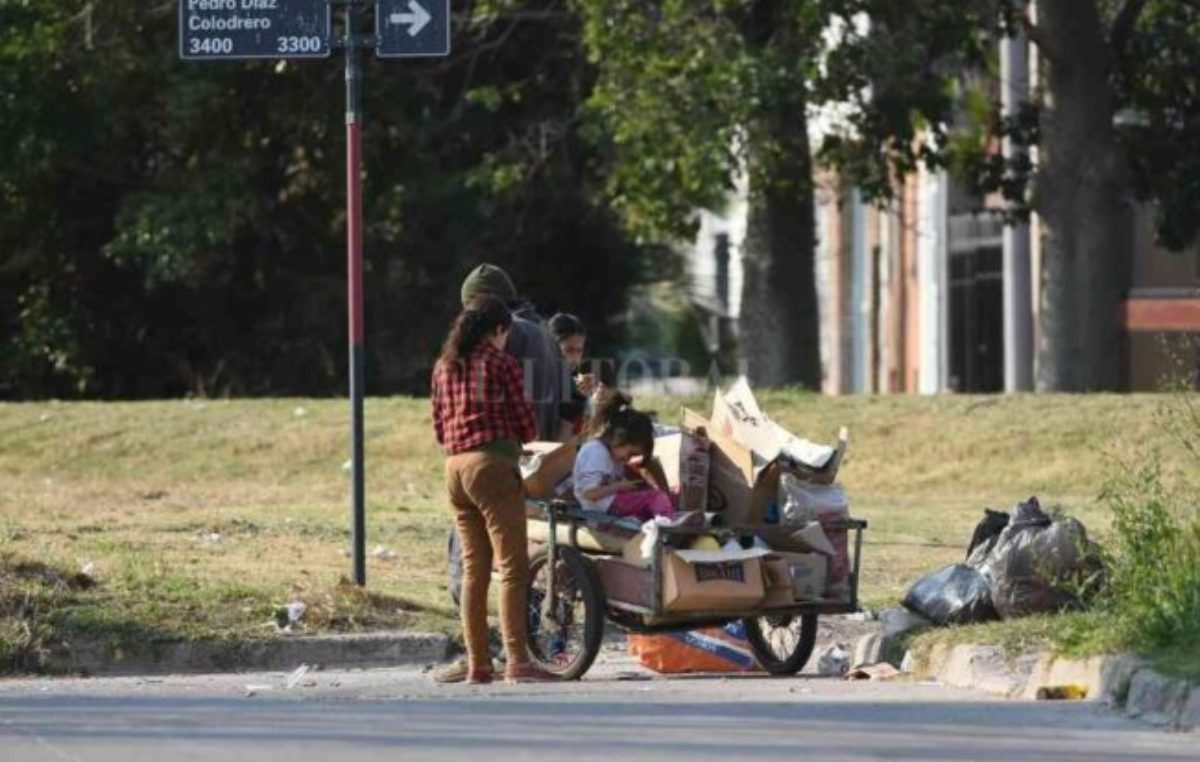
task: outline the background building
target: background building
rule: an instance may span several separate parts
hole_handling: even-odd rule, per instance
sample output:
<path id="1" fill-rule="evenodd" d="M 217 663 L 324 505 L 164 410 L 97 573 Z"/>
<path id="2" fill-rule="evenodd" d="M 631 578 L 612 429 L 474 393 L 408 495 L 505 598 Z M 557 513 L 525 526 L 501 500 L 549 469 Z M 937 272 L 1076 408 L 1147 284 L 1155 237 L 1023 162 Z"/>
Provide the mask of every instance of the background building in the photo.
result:
<path id="1" fill-rule="evenodd" d="M 942 173 L 921 172 L 902 183 L 895 200 L 886 210 L 864 202 L 859 192 L 828 175 L 821 177 L 816 200 L 818 239 L 816 259 L 822 338 L 823 393 L 879 393 L 1000 392 L 1004 390 L 1003 220 L 996 201 L 972 196 Z M 1134 286 L 1119 316 L 1128 331 L 1127 353 L 1111 361 L 1125 364 L 1129 390 L 1155 390 L 1180 370 L 1200 369 L 1200 247 L 1176 254 L 1153 245 L 1153 209 L 1138 208 L 1133 232 Z M 706 327 L 712 352 L 736 333 L 740 305 L 740 253 L 745 234 L 747 205 L 743 186 L 722 211 L 703 211 L 696 241 L 688 254 L 691 298 Z M 1039 299 L 1037 227 L 1034 220 L 1032 316 L 1036 332 Z"/>

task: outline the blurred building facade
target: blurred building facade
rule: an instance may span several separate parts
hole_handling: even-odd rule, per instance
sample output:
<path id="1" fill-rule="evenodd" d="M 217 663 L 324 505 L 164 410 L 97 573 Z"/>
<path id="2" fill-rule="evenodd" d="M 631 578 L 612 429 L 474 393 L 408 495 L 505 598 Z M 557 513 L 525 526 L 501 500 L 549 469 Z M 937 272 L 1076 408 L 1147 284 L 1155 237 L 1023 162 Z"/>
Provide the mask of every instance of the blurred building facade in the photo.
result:
<path id="1" fill-rule="evenodd" d="M 864 201 L 860 192 L 830 173 L 815 177 L 817 248 L 815 255 L 821 328 L 822 391 L 826 393 L 989 393 L 1032 388 L 1039 335 L 1041 252 L 1037 216 L 1026 226 L 1005 229 L 1002 199 L 974 196 L 942 172 L 919 171 L 895 184 L 893 201 L 884 208 Z M 1133 285 L 1118 315 L 1095 317 L 1120 321 L 1127 333 L 1124 355 L 1110 360 L 1122 364 L 1129 391 L 1150 391 L 1179 376 L 1200 377 L 1200 244 L 1183 253 L 1171 253 L 1154 245 L 1153 207 L 1135 207 L 1132 229 Z M 737 340 L 741 293 L 740 256 L 748 212 L 747 187 L 738 185 L 722 211 L 700 211 L 698 235 L 688 254 L 692 301 L 715 355 Z M 1010 113 L 1033 92 L 1039 77 L 1036 53 L 1019 37 L 1006 39 L 999 52 L 1004 86 L 965 74 L 964 78 L 988 88 Z M 814 146 L 838 122 L 836 107 L 808 119 Z"/>
<path id="2" fill-rule="evenodd" d="M 822 391 L 829 394 L 880 393 L 1002 392 L 1005 388 L 1003 221 L 997 199 L 981 199 L 966 192 L 942 173 L 919 172 L 898 185 L 895 200 L 884 209 L 864 201 L 860 193 L 829 174 L 819 178 L 816 196 L 818 246 L 815 257 L 821 325 Z M 1153 391 L 1180 369 L 1193 372 L 1200 367 L 1200 247 L 1176 254 L 1154 246 L 1152 208 L 1135 210 L 1133 286 L 1119 316 L 1128 333 L 1126 356 L 1111 358 L 1114 363 L 1124 363 L 1130 391 Z M 747 204 L 744 186 L 722 211 L 702 211 L 697 239 L 689 252 L 692 302 L 714 353 L 724 342 L 736 340 L 741 291 L 740 249 L 745 236 Z M 1032 317 L 1035 333 L 1038 325 L 1040 255 L 1036 217 L 1032 226 Z"/>

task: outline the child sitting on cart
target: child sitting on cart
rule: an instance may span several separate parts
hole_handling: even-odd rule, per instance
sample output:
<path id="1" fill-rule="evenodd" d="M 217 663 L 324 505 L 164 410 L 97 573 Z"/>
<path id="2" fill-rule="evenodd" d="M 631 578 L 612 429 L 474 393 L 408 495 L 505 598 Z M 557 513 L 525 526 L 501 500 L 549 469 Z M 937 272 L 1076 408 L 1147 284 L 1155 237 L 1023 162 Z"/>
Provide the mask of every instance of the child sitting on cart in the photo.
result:
<path id="1" fill-rule="evenodd" d="M 632 462 L 649 463 L 653 454 L 654 426 L 649 416 L 633 409 L 629 396 L 617 392 L 598 413 L 593 427 L 596 437 L 585 444 L 578 453 L 573 470 L 574 493 L 584 510 L 603 512 L 619 517 L 632 517 L 646 522 L 658 516 L 670 518 L 677 514 L 671 499 L 666 492 L 651 486 L 643 479 L 631 479 L 627 474 Z"/>

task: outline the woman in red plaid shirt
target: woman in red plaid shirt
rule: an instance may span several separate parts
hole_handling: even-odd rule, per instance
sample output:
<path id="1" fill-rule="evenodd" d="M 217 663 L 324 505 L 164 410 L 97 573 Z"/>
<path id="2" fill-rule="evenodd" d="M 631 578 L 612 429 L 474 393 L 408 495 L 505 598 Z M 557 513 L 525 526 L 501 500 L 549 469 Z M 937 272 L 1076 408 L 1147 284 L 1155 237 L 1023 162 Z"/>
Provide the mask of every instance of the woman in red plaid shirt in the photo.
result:
<path id="1" fill-rule="evenodd" d="M 499 567 L 501 629 L 507 656 L 506 678 L 510 683 L 555 679 L 530 661 L 527 645 L 527 606 L 528 554 L 523 486 L 518 465 L 522 444 L 537 437 L 533 407 L 525 397 L 523 372 L 517 360 L 503 351 L 513 319 L 501 300 L 484 296 L 474 302 L 457 317 L 435 367 L 432 385 L 433 419 L 437 440 L 446 453 L 446 485 L 462 544 L 463 582 L 461 613 L 468 656 L 468 683 L 488 683 L 493 679 L 493 667 L 487 645 L 487 598 L 494 555 Z"/>

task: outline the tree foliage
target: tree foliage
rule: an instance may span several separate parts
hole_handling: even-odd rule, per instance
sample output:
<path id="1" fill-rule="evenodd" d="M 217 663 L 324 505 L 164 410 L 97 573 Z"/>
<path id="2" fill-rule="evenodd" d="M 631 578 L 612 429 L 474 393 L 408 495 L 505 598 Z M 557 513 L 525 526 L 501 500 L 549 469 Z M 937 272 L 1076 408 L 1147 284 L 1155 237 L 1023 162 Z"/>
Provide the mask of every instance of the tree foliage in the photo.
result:
<path id="1" fill-rule="evenodd" d="M 917 0 L 873 5 L 867 30 L 833 52 L 849 62 L 848 71 L 862 71 L 865 96 L 851 111 L 846 139 L 827 144 L 823 158 L 845 170 L 877 198 L 889 195 L 889 179 L 922 164 L 931 168 L 949 167 L 980 194 L 999 193 L 1011 203 L 1004 213 L 1012 220 L 1037 210 L 1043 231 L 1038 377 L 1040 389 L 1082 391 L 1124 388 L 1125 330 L 1116 317 L 1131 285 L 1133 199 L 1147 202 L 1158 216 L 1158 243 L 1179 250 L 1195 243 L 1200 217 L 1200 195 L 1196 179 L 1200 158 L 1200 130 L 1194 72 L 1200 69 L 1200 5 L 1184 0 L 1058 0 L 1039 3 L 1035 17 L 1020 0 Z M 1002 38 L 1019 30 L 1028 34 L 1039 55 L 1042 82 L 1027 107 L 1009 117 L 1000 115 L 1000 73 L 992 51 Z M 1025 151 L 1006 158 L 997 150 L 1004 138 L 1037 151 L 1036 164 Z"/>
<path id="2" fill-rule="evenodd" d="M 781 152 L 767 133 L 751 134 L 756 120 L 766 110 L 787 98 L 788 91 L 807 86 L 819 46 L 822 11 L 814 4 L 777 3 L 758 0 L 652 0 L 575 0 L 584 20 L 589 52 L 600 74 L 588 106 L 599 124 L 592 136 L 607 143 L 615 161 L 606 186 L 610 199 L 632 231 L 654 238 L 687 238 L 692 232 L 696 207 L 720 208 L 739 173 L 750 171 L 765 176 L 778 167 L 770 159 Z M 769 40 L 796 39 L 797 43 L 786 51 Z M 801 123 L 804 113 L 793 115 Z"/>
<path id="3" fill-rule="evenodd" d="M 961 74 L 989 64 L 999 19 L 996 3 L 935 2 L 928 0 L 823 0 L 807 3 L 778 3 L 755 0 L 656 0 L 650 3 L 627 0 L 576 0 L 586 19 L 587 42 L 601 73 L 590 106 L 609 128 L 616 165 L 609 179 L 609 191 L 632 228 L 653 235 L 688 235 L 695 206 L 719 206 L 738 171 L 770 171 L 780 148 L 751 130 L 758 114 L 785 101 L 798 89 L 803 90 L 820 139 L 813 152 L 825 164 L 836 167 L 871 198 L 888 198 L 895 177 L 924 165 L 937 169 L 953 161 L 950 132 L 961 95 Z M 792 38 L 788 48 L 755 44 L 755 34 L 773 39 Z M 764 14 L 773 20 L 764 28 L 756 28 Z"/>
<path id="4" fill-rule="evenodd" d="M 648 237 L 686 239 L 693 235 L 697 206 L 720 210 L 739 175 L 748 178 L 751 204 L 748 234 L 743 247 L 742 354 L 756 383 L 820 385 L 821 375 L 814 272 L 814 165 L 838 167 L 843 179 L 881 202 L 891 196 L 895 177 L 924 163 L 935 168 L 951 162 L 948 117 L 956 104 L 953 75 L 987 58 L 984 10 L 921 0 L 817 0 L 800 4 L 781 0 L 575 0 L 585 18 L 586 39 L 600 76 L 589 105 L 606 131 L 615 162 L 606 192 L 630 229 Z"/>
<path id="5" fill-rule="evenodd" d="M 649 260 L 663 252 L 630 242 L 676 240 L 692 234 L 695 207 L 719 207 L 740 172 L 749 176 L 753 199 L 748 281 L 785 327 L 816 321 L 795 309 L 816 299 L 801 275 L 811 270 L 813 224 L 796 216 L 811 204 L 813 162 L 831 166 L 872 198 L 887 200 L 895 178 L 920 166 L 952 169 L 984 191 L 1033 207 L 1072 194 L 1044 191 L 1048 163 L 1006 162 L 994 148 L 1005 135 L 1053 157 L 1064 100 L 1052 91 L 1014 119 L 999 117 L 995 46 L 1000 37 L 1025 23 L 1052 71 L 1076 51 L 1078 39 L 1050 39 L 1040 22 L 1023 22 L 1016 0 L 472 0 L 455 4 L 455 54 L 444 61 L 366 63 L 367 306 L 370 389 L 380 391 L 420 389 L 464 272 L 483 259 L 505 265 L 542 308 L 580 311 L 600 338 Z M 341 72 L 337 62 L 198 64 L 177 61 L 175 2 L 0 0 L 0 226 L 0 396 L 151 396 L 187 393 L 326 393 L 342 389 L 345 375 Z M 1087 122 L 1114 133 L 1121 160 L 1120 187 L 1155 204 L 1162 243 L 1183 249 L 1200 233 L 1200 121 L 1194 72 L 1200 69 L 1200 7 L 1188 0 L 1069 0 L 1102 21 L 1103 114 Z M 802 350 L 787 362 L 791 380 L 811 378 L 811 341 L 782 337 L 763 353 Z M 1089 223 L 1042 206 L 1049 231 L 1085 230 Z"/>
<path id="6" fill-rule="evenodd" d="M 808 96 L 824 24 L 825 5 L 762 0 L 653 0 L 575 0 L 584 19 L 587 44 L 600 76 L 589 104 L 600 143 L 609 148 L 614 163 L 605 188 L 609 201 L 631 231 L 652 240 L 681 241 L 694 235 L 698 208 L 721 210 L 740 176 L 747 177 L 751 195 L 751 222 L 742 250 L 743 281 L 740 354 L 756 384 L 801 383 L 813 388 L 821 382 L 812 260 L 814 249 L 812 215 L 813 182 L 807 120 Z"/>
<path id="7" fill-rule="evenodd" d="M 1129 5 L 1142 8 L 1130 22 L 1128 32 L 1114 28 L 1117 63 L 1114 81 L 1121 116 L 1125 116 L 1130 128 L 1123 136 L 1133 164 L 1136 191 L 1141 198 L 1156 201 L 1158 241 L 1170 249 L 1181 250 L 1193 244 L 1200 233 L 1200 84 L 1195 73 L 1200 70 L 1200 3 L 1160 0 Z"/>
<path id="8" fill-rule="evenodd" d="M 184 63 L 177 60 L 177 6 L 174 2 L 0 0 L 0 179 L 0 396 L 332 393 L 345 385 L 344 166 L 341 62 Z M 366 267 L 369 390 L 376 393 L 423 388 L 435 347 L 457 303 L 460 278 L 480 260 L 502 264 L 541 308 L 578 310 L 603 344 L 611 317 L 622 310 L 627 282 L 637 279 L 642 251 L 630 244 L 594 191 L 606 159 L 580 137 L 582 107 L 594 74 L 583 52 L 580 24 L 561 1 L 455 3 L 455 55 L 438 61 L 365 61 Z"/>
<path id="9" fill-rule="evenodd" d="M 1027 32 L 1042 59 L 1043 70 L 1073 65 L 1069 59 L 1082 45 L 1078 27 L 1068 28 L 1062 39 L 1052 39 L 1019 0 L 885 0 L 866 4 L 871 21 L 864 33 L 850 36 L 830 53 L 847 78 L 859 78 L 861 98 L 854 98 L 853 88 L 839 88 L 853 99 L 847 139 L 826 144 L 822 158 L 846 170 L 874 197 L 887 197 L 887 178 L 923 165 L 933 169 L 949 167 L 981 194 L 997 192 L 1026 211 L 1036 200 L 1033 189 L 1037 168 L 1024 154 L 1009 162 L 996 149 L 1005 137 L 1027 148 L 1043 143 L 1046 104 L 1057 100 L 1045 81 L 1022 112 L 1007 118 L 1001 115 L 997 45 L 1006 35 Z M 1153 202 L 1158 214 L 1159 243 L 1178 251 L 1192 244 L 1200 230 L 1200 103 L 1194 71 L 1200 70 L 1200 4 L 1186 0 L 1086 0 L 1099 20 L 1110 114 L 1106 125 L 1116 133 L 1132 172 L 1129 191 L 1141 200 Z"/>

